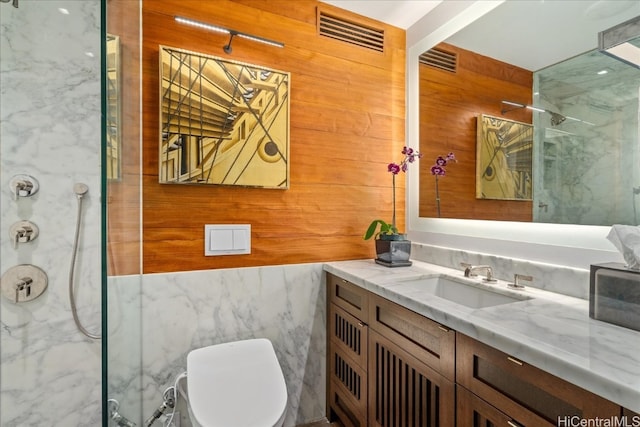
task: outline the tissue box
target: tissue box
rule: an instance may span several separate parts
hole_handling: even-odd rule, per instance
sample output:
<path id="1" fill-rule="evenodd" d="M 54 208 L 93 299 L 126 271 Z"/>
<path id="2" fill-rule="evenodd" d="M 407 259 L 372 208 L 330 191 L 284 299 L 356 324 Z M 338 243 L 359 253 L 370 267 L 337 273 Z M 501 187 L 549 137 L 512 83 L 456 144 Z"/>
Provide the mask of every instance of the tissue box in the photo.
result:
<path id="1" fill-rule="evenodd" d="M 627 269 L 622 263 L 605 263 L 601 264 L 591 265 L 590 274 L 590 288 L 589 313 L 590 317 L 599 320 L 640 331 L 640 271 Z"/>

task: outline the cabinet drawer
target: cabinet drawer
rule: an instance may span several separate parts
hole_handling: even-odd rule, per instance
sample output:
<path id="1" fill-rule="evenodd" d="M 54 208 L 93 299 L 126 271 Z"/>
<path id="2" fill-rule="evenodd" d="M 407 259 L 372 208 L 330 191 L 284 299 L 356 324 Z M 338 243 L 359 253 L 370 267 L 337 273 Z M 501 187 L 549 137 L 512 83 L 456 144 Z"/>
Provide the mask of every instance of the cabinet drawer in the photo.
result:
<path id="1" fill-rule="evenodd" d="M 559 419 L 568 419 L 572 417 L 578 417 L 583 419 L 608 418 L 620 413 L 620 408 L 611 402 L 508 355 L 462 334 L 457 334 L 457 383 L 463 386 L 495 407 L 517 420 L 521 425 L 542 426 L 556 426 Z"/>
<path id="2" fill-rule="evenodd" d="M 361 367 L 366 368 L 367 344 L 367 337 L 368 329 L 366 325 L 339 307 L 334 304 L 329 304 L 329 309 L 328 318 L 329 328 L 328 332 L 329 338 L 340 351 L 353 359 Z"/>
<path id="3" fill-rule="evenodd" d="M 329 273 L 327 273 L 328 302 L 332 302 L 366 324 L 368 316 L 368 291 L 357 286 L 343 279 Z"/>
<path id="4" fill-rule="evenodd" d="M 418 359 L 438 372 L 451 381 L 455 381 L 455 332 L 423 316 L 390 301 L 372 294 L 370 298 L 370 327 L 395 342 Z"/>
<path id="5" fill-rule="evenodd" d="M 329 371 L 328 373 L 330 382 L 329 386 L 331 390 L 329 397 L 329 403 L 331 407 L 337 407 L 336 412 L 341 420 L 344 418 L 340 414 L 346 415 L 353 425 L 358 425 L 355 419 L 362 420 L 366 419 L 367 407 L 367 375 L 366 368 L 359 366 L 350 358 L 338 349 L 332 340 L 329 345 L 328 353 L 329 361 Z"/>
<path id="6" fill-rule="evenodd" d="M 458 426 L 471 427 L 503 426 L 506 427 L 517 427 L 523 425 L 518 422 L 487 403 L 467 390 L 463 387 L 456 385 L 456 402 L 457 408 L 456 417 Z"/>

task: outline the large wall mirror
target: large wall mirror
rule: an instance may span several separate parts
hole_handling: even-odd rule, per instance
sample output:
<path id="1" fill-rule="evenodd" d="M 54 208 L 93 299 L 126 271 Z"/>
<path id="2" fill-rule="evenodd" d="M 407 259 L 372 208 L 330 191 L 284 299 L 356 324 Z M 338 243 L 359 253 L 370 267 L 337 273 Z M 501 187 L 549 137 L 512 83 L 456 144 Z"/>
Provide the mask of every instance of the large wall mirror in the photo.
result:
<path id="1" fill-rule="evenodd" d="M 640 15 L 640 2 L 620 1 L 507 1 L 421 55 L 419 64 L 420 98 L 419 146 L 424 155 L 420 170 L 419 217 L 433 217 L 593 225 L 640 224 L 640 151 L 638 117 L 640 78 L 640 68 L 615 59 L 598 50 L 598 33 Z M 431 160 L 453 151 L 458 159 L 438 181 L 437 195 Z M 480 117 L 488 114 L 496 117 L 483 133 L 489 141 L 479 139 Z M 534 131 L 524 139 L 519 122 L 532 123 Z M 531 189 L 534 197 L 518 197 L 518 189 Z M 483 183 L 486 188 L 496 188 L 491 195 L 475 191 Z"/>
<path id="2" fill-rule="evenodd" d="M 546 64 L 539 66 L 517 66 L 531 71 L 530 102 L 533 107 L 534 98 L 533 72 L 546 69 L 597 48 L 598 32 L 631 18 L 640 15 L 640 3 L 632 1 L 497 1 L 475 2 L 444 2 L 432 13 L 408 31 L 407 78 L 407 139 L 413 147 L 421 147 L 420 109 L 426 95 L 420 92 L 419 60 L 421 55 L 443 42 L 458 43 L 457 36 L 475 39 L 475 44 L 464 44 L 460 48 L 486 56 L 493 55 L 486 49 L 493 49 L 497 60 L 507 63 L 512 60 L 505 54 L 516 55 L 534 60 L 547 56 L 547 52 L 572 46 L 574 51 L 548 60 Z M 526 253 L 546 261 L 562 256 L 564 262 L 584 267 L 584 255 L 601 261 L 616 251 L 606 237 L 610 228 L 605 225 L 596 226 L 543 222 L 543 218 L 533 219 L 533 212 L 539 203 L 534 193 L 529 219 L 507 219 L 497 220 L 471 216 L 454 216 L 420 213 L 424 187 L 433 188 L 433 176 L 428 172 L 421 177 L 416 173 L 408 175 L 407 202 L 408 231 L 413 239 L 451 247 L 470 248 L 485 251 L 492 247 L 496 253 L 507 253 L 517 247 L 520 256 Z M 436 155 L 455 150 L 458 162 L 447 169 L 447 176 L 441 182 L 443 212 L 448 195 L 446 186 L 459 175 L 476 177 L 474 160 L 465 159 L 455 139 L 447 136 L 432 135 L 429 144 L 435 147 Z M 499 105 L 494 116 L 501 116 L 502 109 L 515 108 L 503 118 L 536 124 L 538 119 L 547 123 L 540 132 L 550 130 L 549 140 L 560 133 L 561 128 L 550 126 L 550 113 L 545 117 L 537 117 L 533 110 Z M 542 18 L 545 8 L 561 5 L 579 7 L 570 17 L 550 14 Z M 593 21 L 597 18 L 607 20 L 586 33 L 575 28 L 578 22 Z M 559 112 L 570 104 L 554 104 L 552 99 L 550 105 L 545 105 L 550 111 Z M 588 121 L 585 115 L 565 111 L 565 122 L 570 117 Z M 626 163 L 627 175 L 638 169 L 638 156 L 633 163 Z M 577 88 L 582 70 L 577 70 L 572 85 Z M 629 201 L 633 188 L 627 188 L 627 209 L 634 209 Z M 495 99 L 509 101 L 506 93 L 495 94 Z M 423 167 L 431 168 L 431 158 L 423 157 Z M 636 84 L 635 101 L 626 101 L 638 108 L 638 89 Z M 481 114 L 492 112 L 474 108 L 474 119 Z M 461 123 L 441 123 L 444 130 Z M 549 245 L 555 247 L 553 258 L 546 249 Z M 573 170 L 571 161 L 564 165 L 568 172 Z M 470 183 L 472 195 L 475 188 L 475 180 Z M 542 8 L 536 13 L 531 12 L 534 7 Z M 469 162 L 470 168 L 466 170 L 464 162 Z M 549 205 L 546 213 L 553 213 Z M 506 247 L 501 241 L 510 241 Z M 432 199 L 433 193 L 424 197 Z M 628 154 L 621 154 L 629 160 Z M 582 79 L 588 78 L 583 72 Z"/>

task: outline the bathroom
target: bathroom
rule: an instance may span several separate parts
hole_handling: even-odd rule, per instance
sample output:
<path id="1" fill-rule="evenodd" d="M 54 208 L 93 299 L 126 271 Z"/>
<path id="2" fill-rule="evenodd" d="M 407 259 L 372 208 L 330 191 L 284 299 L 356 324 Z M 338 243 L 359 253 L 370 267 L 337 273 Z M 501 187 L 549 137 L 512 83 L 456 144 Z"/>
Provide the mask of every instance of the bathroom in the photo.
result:
<path id="1" fill-rule="evenodd" d="M 361 238 L 371 219 L 392 217 L 392 196 L 387 164 L 399 156 L 405 141 L 417 147 L 417 56 L 501 2 L 444 2 L 418 26 L 405 30 L 384 26 L 390 45 L 383 54 L 366 52 L 355 57 L 352 50 L 316 36 L 316 6 L 338 14 L 330 5 L 310 0 L 298 1 L 299 9 L 287 10 L 281 1 L 244 0 L 211 2 L 204 14 L 199 2 L 106 0 L 63 1 L 19 0 L 17 9 L 10 3 L 0 3 L 2 29 L 0 158 L 1 162 L 1 273 L 18 264 L 34 264 L 48 274 L 48 290 L 35 300 L 18 305 L 3 297 L 1 308 L 0 426 L 53 425 L 68 426 L 97 425 L 109 418 L 108 398 L 118 400 L 120 412 L 140 426 L 162 402 L 162 393 L 184 369 L 187 351 L 218 342 L 265 336 L 273 342 L 288 385 L 289 407 L 285 425 L 294 426 L 322 419 L 325 409 L 325 288 L 323 264 L 332 261 L 374 258 L 372 243 Z M 231 59 L 291 72 L 291 165 L 289 190 L 158 184 L 157 55 L 149 54 L 161 44 L 223 57 L 227 37 L 180 26 L 171 20 L 178 13 L 285 43 L 284 49 L 259 46 L 235 37 Z M 419 246 L 414 256 L 437 257 L 445 265 L 467 253 L 491 253 L 493 263 L 517 264 L 522 259 L 557 265 L 561 277 L 583 276 L 590 264 L 622 259 L 606 238 L 609 226 L 549 225 L 425 218 L 418 215 L 417 174 L 408 171 L 406 184 L 398 179 L 397 225 Z M 118 35 L 122 65 L 120 125 L 118 176 L 107 179 L 102 124 L 101 47 L 105 33 Z M 202 256 L 204 224 L 252 224 L 251 254 L 214 257 Z M 88 332 L 105 336 L 99 341 L 80 334 L 73 320 L 68 295 L 78 204 L 73 185 L 84 182 L 89 189 L 82 199 L 82 225 L 73 277 L 78 317 Z M 10 225 L 26 219 L 39 226 L 39 238 L 16 246 L 8 238 Z M 40 182 L 37 195 L 13 199 L 10 182 L 16 174 L 28 174 Z M 429 252 L 429 245 L 452 248 L 455 254 Z"/>

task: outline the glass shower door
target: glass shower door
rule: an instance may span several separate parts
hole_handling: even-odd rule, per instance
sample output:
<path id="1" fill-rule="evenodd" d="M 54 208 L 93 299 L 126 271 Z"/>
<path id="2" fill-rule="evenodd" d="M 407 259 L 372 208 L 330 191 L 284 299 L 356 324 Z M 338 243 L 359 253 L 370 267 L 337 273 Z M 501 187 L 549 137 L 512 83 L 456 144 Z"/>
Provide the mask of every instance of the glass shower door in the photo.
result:
<path id="1" fill-rule="evenodd" d="M 106 23 L 103 33 L 105 51 L 103 92 L 103 140 L 104 152 L 103 173 L 106 184 L 105 262 L 106 266 L 106 292 L 104 297 L 107 337 L 103 350 L 104 375 L 103 382 L 104 393 L 107 400 L 104 415 L 107 426 L 127 426 L 133 423 L 139 426 L 143 423 L 142 395 L 141 340 L 141 221 L 141 95 L 140 91 L 141 67 L 140 2 L 129 0 L 107 0 L 104 13 Z"/>

